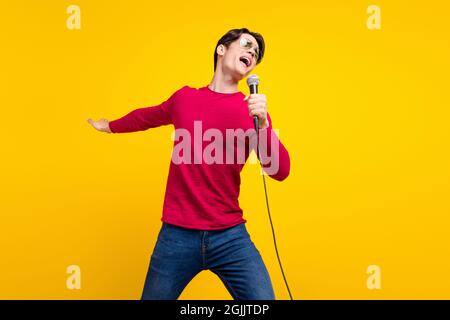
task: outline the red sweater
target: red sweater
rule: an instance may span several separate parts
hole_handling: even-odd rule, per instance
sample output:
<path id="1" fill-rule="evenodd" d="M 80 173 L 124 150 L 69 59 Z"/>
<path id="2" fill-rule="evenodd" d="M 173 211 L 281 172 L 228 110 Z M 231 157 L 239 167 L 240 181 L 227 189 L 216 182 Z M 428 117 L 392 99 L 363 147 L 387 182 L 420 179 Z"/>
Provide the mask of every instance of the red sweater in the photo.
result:
<path id="1" fill-rule="evenodd" d="M 173 155 L 169 170 L 161 221 L 182 227 L 201 230 L 215 230 L 227 228 L 246 222 L 238 202 L 240 187 L 240 173 L 244 165 L 243 161 L 237 161 L 237 152 L 244 152 L 246 161 L 252 149 L 248 139 L 245 140 L 245 150 L 242 150 L 243 145 L 238 142 L 238 138 L 234 139 L 232 145 L 225 144 L 227 132 L 238 129 L 253 130 L 253 137 L 256 137 L 252 119 L 249 115 L 247 102 L 243 100 L 245 96 L 242 92 L 230 93 L 213 92 L 207 85 L 198 89 L 184 86 L 159 105 L 137 109 L 120 118 L 109 123 L 110 129 L 113 133 L 120 133 L 140 131 L 164 125 L 172 124 L 179 135 L 175 135 Z M 260 131 L 260 145 L 263 136 L 266 137 L 267 147 L 260 147 L 262 159 L 264 150 L 270 155 L 274 141 L 279 147 L 278 154 L 274 154 L 278 163 L 278 169 L 275 173 L 266 171 L 272 178 L 282 181 L 289 175 L 290 165 L 289 154 L 272 129 L 271 119 L 268 114 L 269 127 Z M 208 148 L 212 141 L 224 144 L 223 155 Z M 201 157 L 205 154 L 210 154 L 224 161 L 207 161 Z M 226 156 L 231 153 L 233 161 L 227 161 Z M 187 139 L 182 134 L 190 134 L 191 139 Z M 183 156 L 191 161 L 180 161 Z M 209 131 L 208 139 L 203 133 Z M 186 148 L 181 151 L 181 142 Z M 199 128 L 203 132 L 199 135 Z M 216 136 L 222 134 L 222 138 Z"/>

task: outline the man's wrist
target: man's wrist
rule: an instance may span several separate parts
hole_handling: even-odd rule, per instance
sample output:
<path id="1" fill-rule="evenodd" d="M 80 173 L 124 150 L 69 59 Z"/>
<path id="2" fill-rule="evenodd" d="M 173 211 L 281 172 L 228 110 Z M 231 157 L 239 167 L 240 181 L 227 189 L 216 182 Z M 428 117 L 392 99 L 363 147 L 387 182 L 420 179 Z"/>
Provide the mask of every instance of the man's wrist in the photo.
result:
<path id="1" fill-rule="evenodd" d="M 113 133 L 110 126 L 110 122 L 109 121 L 107 122 L 106 131 L 108 133 Z"/>
<path id="2" fill-rule="evenodd" d="M 259 129 L 262 130 L 267 129 L 269 126 L 269 122 L 267 118 L 266 118 L 262 125 Z"/>

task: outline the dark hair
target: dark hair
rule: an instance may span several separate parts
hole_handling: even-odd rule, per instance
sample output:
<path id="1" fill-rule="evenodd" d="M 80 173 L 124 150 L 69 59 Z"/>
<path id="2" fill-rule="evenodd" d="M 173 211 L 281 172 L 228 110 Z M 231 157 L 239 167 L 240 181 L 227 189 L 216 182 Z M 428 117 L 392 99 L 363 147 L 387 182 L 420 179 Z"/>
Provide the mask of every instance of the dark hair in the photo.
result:
<path id="1" fill-rule="evenodd" d="M 261 34 L 254 32 L 249 31 L 247 28 L 242 28 L 236 29 L 229 30 L 226 34 L 221 37 L 216 46 L 214 52 L 214 71 L 216 70 L 217 62 L 217 47 L 222 44 L 228 48 L 230 44 L 239 38 L 243 34 L 249 34 L 253 36 L 256 40 L 258 44 L 259 48 L 259 56 L 256 64 L 260 63 L 264 55 L 265 47 L 265 43 L 263 38 Z"/>

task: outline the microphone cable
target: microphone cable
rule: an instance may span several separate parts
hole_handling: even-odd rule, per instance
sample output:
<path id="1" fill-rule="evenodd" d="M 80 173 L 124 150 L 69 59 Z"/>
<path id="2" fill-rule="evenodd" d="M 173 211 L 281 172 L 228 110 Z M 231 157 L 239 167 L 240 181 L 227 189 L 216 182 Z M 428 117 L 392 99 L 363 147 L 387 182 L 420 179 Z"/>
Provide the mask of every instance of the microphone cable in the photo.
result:
<path id="1" fill-rule="evenodd" d="M 271 216 L 267 190 L 264 171 L 263 170 L 263 166 L 261 162 L 261 160 L 259 148 L 259 120 L 257 116 L 253 117 L 256 133 L 256 140 L 257 140 L 256 144 L 257 154 L 261 168 L 261 173 L 263 180 L 263 184 L 264 188 L 266 205 L 270 223 L 272 231 L 274 245 L 277 257 L 282 274 L 285 284 L 291 301 L 293 298 L 283 269 L 280 257 L 278 252 L 276 240 L 275 233 Z M 270 138 L 272 137 L 267 137 Z"/>

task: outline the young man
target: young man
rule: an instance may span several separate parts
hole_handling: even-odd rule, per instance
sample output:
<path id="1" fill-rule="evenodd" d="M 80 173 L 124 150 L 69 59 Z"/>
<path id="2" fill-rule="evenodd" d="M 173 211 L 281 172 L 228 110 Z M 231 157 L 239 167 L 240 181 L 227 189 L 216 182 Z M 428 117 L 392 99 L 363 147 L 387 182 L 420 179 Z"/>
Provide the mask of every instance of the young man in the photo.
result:
<path id="1" fill-rule="evenodd" d="M 256 135 L 253 125 L 253 116 L 259 117 L 260 152 L 270 156 L 272 164 L 276 162 L 276 170 L 268 170 L 268 163 L 262 162 L 268 175 L 277 180 L 284 180 L 289 174 L 290 162 L 288 153 L 272 130 L 271 120 L 266 109 L 266 98 L 264 94 L 253 94 L 246 96 L 238 90 L 238 82 L 247 76 L 263 58 L 265 46 L 262 35 L 244 28 L 230 30 L 217 43 L 214 54 L 214 76 L 208 85 L 200 88 L 182 87 L 159 105 L 137 109 L 118 119 L 110 122 L 105 119 L 87 121 L 97 130 L 110 133 L 133 132 L 170 124 L 175 126 L 175 138 L 173 155 L 169 170 L 162 217 L 162 224 L 151 259 L 141 299 L 176 299 L 194 276 L 203 270 L 211 270 L 220 278 L 233 298 L 241 300 L 275 299 L 270 277 L 260 254 L 247 232 L 243 212 L 238 203 L 240 183 L 240 172 L 252 149 L 247 139 L 244 144 L 234 135 L 232 140 L 226 138 L 231 133 L 247 131 Z M 214 139 L 215 145 L 214 152 L 206 152 Z M 203 139 L 196 138 L 203 129 Z M 243 152 L 245 161 L 238 161 Z"/>

